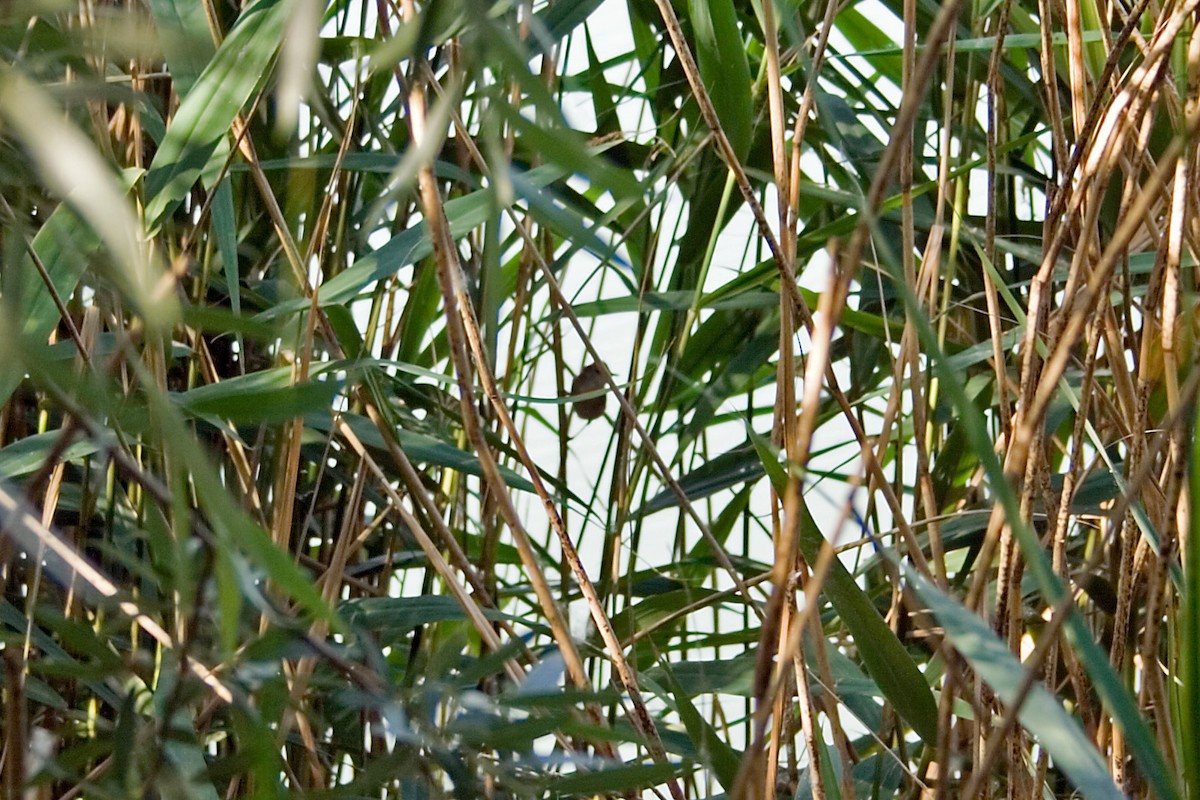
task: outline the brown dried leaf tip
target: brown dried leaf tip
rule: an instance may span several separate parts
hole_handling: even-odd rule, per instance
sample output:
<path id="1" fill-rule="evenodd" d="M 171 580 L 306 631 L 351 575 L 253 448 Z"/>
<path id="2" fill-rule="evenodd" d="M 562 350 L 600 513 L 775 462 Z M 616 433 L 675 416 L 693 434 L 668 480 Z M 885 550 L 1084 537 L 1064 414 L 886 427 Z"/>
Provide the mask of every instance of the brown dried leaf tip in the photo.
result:
<path id="1" fill-rule="evenodd" d="M 599 363 L 592 363 L 581 370 L 571 385 L 570 394 L 576 396 L 596 391 L 605 387 L 606 383 L 604 372 Z M 574 401 L 574 407 L 575 413 L 584 420 L 592 420 L 600 417 L 605 413 L 606 395 L 600 395 L 595 397 Z"/>

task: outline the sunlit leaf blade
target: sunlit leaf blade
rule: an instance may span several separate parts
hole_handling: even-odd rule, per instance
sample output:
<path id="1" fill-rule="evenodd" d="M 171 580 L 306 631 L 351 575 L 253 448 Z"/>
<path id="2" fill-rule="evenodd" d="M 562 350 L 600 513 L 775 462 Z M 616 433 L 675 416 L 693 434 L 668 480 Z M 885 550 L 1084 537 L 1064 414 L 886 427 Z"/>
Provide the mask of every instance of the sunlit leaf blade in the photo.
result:
<path id="1" fill-rule="evenodd" d="M 0 478 L 7 479 L 32 473 L 36 471 L 60 442 L 64 434 L 63 430 L 54 430 L 21 439 L 0 449 Z M 65 460 L 74 460 L 93 454 L 100 448 L 93 441 L 77 441 L 68 446 L 59 456 Z"/>
<path id="2" fill-rule="evenodd" d="M 700 500 L 722 490 L 744 483 L 756 481 L 765 474 L 762 462 L 752 444 L 748 443 L 713 458 L 705 464 L 682 478 L 679 484 L 690 501 Z M 651 498 L 636 514 L 643 516 L 678 505 L 678 498 L 671 490 L 665 490 Z"/>
<path id="3" fill-rule="evenodd" d="M 145 243 L 141 224 L 126 193 L 93 144 L 58 111 L 43 91 L 15 70 L 0 68 L 0 113 L 18 134 L 38 165 L 47 182 L 64 202 L 68 203 L 101 241 L 112 259 L 114 280 L 137 307 L 148 327 L 157 332 L 169 326 L 178 316 L 179 306 L 169 278 L 153 250 Z M 89 237 L 85 236 L 74 246 L 87 255 Z M 71 287 L 70 275 L 51 275 L 52 280 L 64 279 L 64 287 Z M 65 228 L 73 227 L 65 217 L 60 224 Z M 40 328 L 44 323 L 39 319 L 30 321 Z M 64 250 L 72 245 L 60 244 Z"/>
<path id="4" fill-rule="evenodd" d="M 185 97 L 174 116 L 145 179 L 146 217 L 149 229 L 156 229 L 175 209 L 205 171 L 218 144 L 228 133 L 234 119 L 261 85 L 278 50 L 283 29 L 291 4 L 290 0 L 259 0 L 244 11 L 235 26 Z"/>
<path id="5" fill-rule="evenodd" d="M 89 254 L 100 246 L 94 234 L 67 204 L 57 207 L 34 237 L 31 245 L 32 253 L 20 260 L 16 278 L 10 273 L 5 282 L 8 288 L 5 299 L 10 312 L 19 310 L 18 323 L 14 330 L 37 341 L 46 341 L 61 316 L 51 293 L 50 285 L 61 300 L 70 296 L 87 267 Z M 10 359 L 0 359 L 0 398 L 7 400 L 22 376 Z M 35 265 L 34 258 L 40 262 L 50 280 L 49 287 Z M 20 281 L 20 293 L 13 291 L 13 283 Z"/>
<path id="6" fill-rule="evenodd" d="M 881 692 L 900 714 L 927 743 L 937 741 L 937 707 L 931 692 L 914 660 L 882 618 L 875 606 L 855 581 L 853 575 L 835 558 L 831 564 L 824 591 L 857 643 L 857 651 L 868 674 L 877 684 Z M 816 563 L 823 540 L 815 522 L 805 509 L 806 518 L 801 523 L 801 549 L 809 563 Z"/>
<path id="7" fill-rule="evenodd" d="M 558 42 L 595 12 L 602 4 L 604 0 L 565 0 L 546 6 L 535 15 L 533 22 L 534 35 L 530 47 L 530 55 L 535 56 L 544 52 L 547 47 Z"/>
<path id="8" fill-rule="evenodd" d="M 1035 678 L 1018 712 L 1022 725 L 1032 733 L 1046 749 L 1057 767 L 1061 769 L 1084 796 L 1117 800 L 1125 796 L 1113 782 L 1105 763 L 1079 724 L 1045 688 L 1040 681 Z M 1003 703 L 1012 704 L 1016 699 L 1028 671 L 978 616 L 971 613 L 912 570 L 907 570 L 907 577 L 941 623 L 949 640 L 996 693 Z"/>
<path id="9" fill-rule="evenodd" d="M 463 610 L 454 598 L 447 596 L 425 596 L 409 598 L 362 598 L 346 601 L 339 605 L 339 613 L 343 614 L 349 624 L 362 627 L 380 633 L 407 632 L 424 625 L 447 621 L 461 621 L 466 619 Z"/>
<path id="10" fill-rule="evenodd" d="M 190 800 L 218 800 L 219 796 L 211 779 L 207 778 L 207 763 L 201 742 L 195 733 L 195 724 L 186 711 L 176 711 L 167 723 L 172 733 L 165 751 L 168 772 L 174 774 L 163 784 L 172 785 L 180 797 Z M 170 681 L 164 681 L 160 686 L 158 700 L 163 707 L 167 704 L 168 690 L 175 688 Z"/>
<path id="11" fill-rule="evenodd" d="M 260 380 L 266 376 L 262 372 L 200 387 L 174 397 L 180 407 L 197 416 L 209 416 L 240 423 L 263 423 L 282 422 L 330 406 L 339 389 L 338 382 L 332 380 L 312 381 L 290 385 L 273 385 L 276 381 Z"/>
<path id="12" fill-rule="evenodd" d="M 244 553 L 276 585 L 315 618 L 320 619 L 336 631 L 344 628 L 344 623 L 319 591 L 309 575 L 272 540 L 269 533 L 259 525 L 236 503 L 222 483 L 221 478 L 195 439 L 189 436 L 181 418 L 165 396 L 150 395 L 156 422 L 164 432 L 163 438 L 172 453 L 186 468 L 195 486 L 198 503 L 212 521 L 214 532 L 222 545 Z"/>
<path id="13" fill-rule="evenodd" d="M 186 95 L 203 72 L 212 56 L 214 49 L 203 6 L 186 0 L 148 0 L 148 4 L 153 15 L 177 90 L 181 96 Z"/>
<path id="14" fill-rule="evenodd" d="M 482 474 L 478 458 L 466 451 L 428 435 L 412 431 L 398 430 L 393 433 L 411 459 L 457 470 L 476 476 Z M 386 453 L 387 448 L 382 435 L 369 421 L 359 415 L 343 415 L 343 417 L 365 445 Z M 501 469 L 507 483 L 514 488 L 532 492 L 534 485 L 507 467 Z M 329 414 L 310 414 L 305 422 L 314 429 L 326 432 L 332 429 Z"/>
<path id="15" fill-rule="evenodd" d="M 121 707 L 121 698 L 105 681 L 102 675 L 97 675 L 95 670 L 89 671 L 68 652 L 58 638 L 50 634 L 39 625 L 30 626 L 30 621 L 26 615 L 6 599 L 0 602 L 0 621 L 11 631 L 30 635 L 33 643 L 45 656 L 48 662 L 59 664 L 77 665 L 80 673 L 83 677 L 83 684 L 110 708 L 115 709 Z"/>

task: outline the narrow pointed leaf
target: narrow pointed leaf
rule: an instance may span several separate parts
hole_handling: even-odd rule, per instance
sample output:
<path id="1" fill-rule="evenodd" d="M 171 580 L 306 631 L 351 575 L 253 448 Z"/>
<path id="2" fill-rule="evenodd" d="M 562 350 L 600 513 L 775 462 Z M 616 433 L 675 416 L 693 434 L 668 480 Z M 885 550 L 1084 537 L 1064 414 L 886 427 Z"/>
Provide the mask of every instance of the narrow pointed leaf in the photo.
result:
<path id="1" fill-rule="evenodd" d="M 147 226 L 154 230 L 172 213 L 207 168 L 217 146 L 228 133 L 235 117 L 245 106 L 264 80 L 280 46 L 283 29 L 291 3 L 287 0 L 260 0 L 244 11 L 235 26 L 184 99 L 169 126 L 145 180 Z"/>
<path id="2" fill-rule="evenodd" d="M 1125 796 L 1113 782 L 1105 761 L 1085 734 L 1081 726 L 1037 679 L 1018 712 L 1021 723 L 1046 749 L 1057 767 L 1063 771 L 1084 797 L 1113 800 L 1119 800 Z M 909 568 L 906 575 L 938 619 L 951 643 L 1006 704 L 1014 703 L 1026 669 L 984 622 Z"/>

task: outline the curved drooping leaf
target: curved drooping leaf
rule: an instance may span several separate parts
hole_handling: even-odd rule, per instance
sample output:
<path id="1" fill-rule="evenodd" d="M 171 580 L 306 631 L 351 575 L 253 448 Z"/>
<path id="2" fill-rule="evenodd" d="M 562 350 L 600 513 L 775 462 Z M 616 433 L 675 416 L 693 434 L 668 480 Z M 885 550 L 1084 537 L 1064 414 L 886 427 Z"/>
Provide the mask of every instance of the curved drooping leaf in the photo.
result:
<path id="1" fill-rule="evenodd" d="M 689 734 L 703 764 L 711 768 L 722 785 L 729 791 L 733 790 L 743 757 L 722 737 L 721 732 L 701 715 L 692 702 L 689 692 L 675 675 L 671 665 L 664 661 L 660 665 L 662 677 L 668 686 L 674 706 Z"/>
<path id="2" fill-rule="evenodd" d="M 1018 712 L 1021 724 L 1035 736 L 1053 760 L 1085 797 L 1119 800 L 1125 796 L 1114 783 L 1105 762 L 1080 725 L 1046 689 L 1040 680 L 1035 679 Z M 983 621 L 912 570 L 906 569 L 907 577 L 939 620 L 948 639 L 1005 703 L 1011 705 L 1016 699 L 1027 670 Z"/>
<path id="3" fill-rule="evenodd" d="M 0 114 L 33 160 L 50 191 L 73 209 L 80 223 L 92 231 L 73 244 L 82 251 L 82 258 L 96 260 L 89 241 L 101 242 L 109 258 L 99 260 L 108 277 L 140 312 L 144 324 L 157 335 L 168 329 L 178 320 L 179 303 L 156 252 L 145 246 L 143 226 L 128 196 L 128 183 L 141 169 L 115 172 L 94 143 L 63 114 L 49 94 L 18 71 L 0 62 Z M 53 274 L 47 269 L 47 280 L 73 290 L 79 255 L 68 255 Z M 63 217 L 55 232 L 59 235 L 74 233 L 71 218 Z M 26 319 L 27 325 L 42 326 L 44 318 Z M 59 255 L 66 255 L 71 247 L 59 245 Z M 39 274 L 29 288 L 45 283 Z M 65 303 L 61 290 L 56 286 L 60 303 Z M 30 296 L 45 302 L 36 293 Z"/>
<path id="4" fill-rule="evenodd" d="M 663 782 L 681 771 L 679 767 L 671 764 L 626 764 L 585 772 L 581 771 L 554 781 L 551 785 L 553 790 L 559 795 L 572 796 L 590 796 L 600 793 L 620 793 Z"/>
<path id="5" fill-rule="evenodd" d="M 555 44 L 590 17 L 602 4 L 604 0 L 565 0 L 545 6 L 535 14 L 531 26 L 533 31 L 528 52 L 531 57 L 539 55 Z"/>
<path id="6" fill-rule="evenodd" d="M 710 496 L 721 490 L 760 479 L 766 473 L 752 443 L 747 443 L 714 458 L 682 478 L 678 483 L 688 498 L 694 501 Z M 664 490 L 653 497 L 636 512 L 636 516 L 645 516 L 678 504 L 678 497 L 671 490 Z"/>
<path id="7" fill-rule="evenodd" d="M 823 592 L 854 639 L 858 656 L 884 697 L 927 743 L 936 743 L 938 725 L 937 703 L 917 664 L 884 620 L 871 600 L 839 558 L 832 558 L 823 588 Z M 801 552 L 810 565 L 816 564 L 826 540 L 809 511 L 806 503 L 799 503 L 800 513 L 798 544 Z M 767 444 L 757 437 L 751 441 L 765 469 L 781 496 L 787 491 L 787 475 Z"/>
<path id="8" fill-rule="evenodd" d="M 382 634 L 386 631 L 391 634 L 408 632 L 421 626 L 439 622 L 468 620 L 466 614 L 460 604 L 454 597 L 437 595 L 395 598 L 388 597 L 374 598 L 359 598 L 343 601 L 337 608 L 349 624 Z"/>
<path id="9" fill-rule="evenodd" d="M 21 439 L 0 449 L 0 479 L 8 479 L 33 473 L 40 468 L 55 449 L 65 432 L 61 430 L 54 430 Z M 99 450 L 99 445 L 90 440 L 75 441 L 57 456 L 61 461 L 69 461 L 91 455 Z"/>
<path id="10" fill-rule="evenodd" d="M 168 54 L 171 74 L 180 95 L 184 96 L 189 92 L 208 64 L 214 53 L 214 47 L 205 17 L 205 10 L 202 5 L 185 0 L 147 0 L 162 42 L 164 52 Z"/>

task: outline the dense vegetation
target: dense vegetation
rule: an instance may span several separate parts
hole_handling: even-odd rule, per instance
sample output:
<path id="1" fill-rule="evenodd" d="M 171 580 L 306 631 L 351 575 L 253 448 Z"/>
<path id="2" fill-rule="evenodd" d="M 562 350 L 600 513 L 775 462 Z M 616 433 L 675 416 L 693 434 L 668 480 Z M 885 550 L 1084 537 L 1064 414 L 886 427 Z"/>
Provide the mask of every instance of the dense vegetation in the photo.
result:
<path id="1" fill-rule="evenodd" d="M 1200 238 L 1200 2 L 660 0 L 47 0 L 0 3 L 0 643 L 4 657 L 0 797 L 568 797 L 1196 797 L 1200 789 L 1200 546 L 1189 509 L 1200 494 L 1192 463 Z"/>

